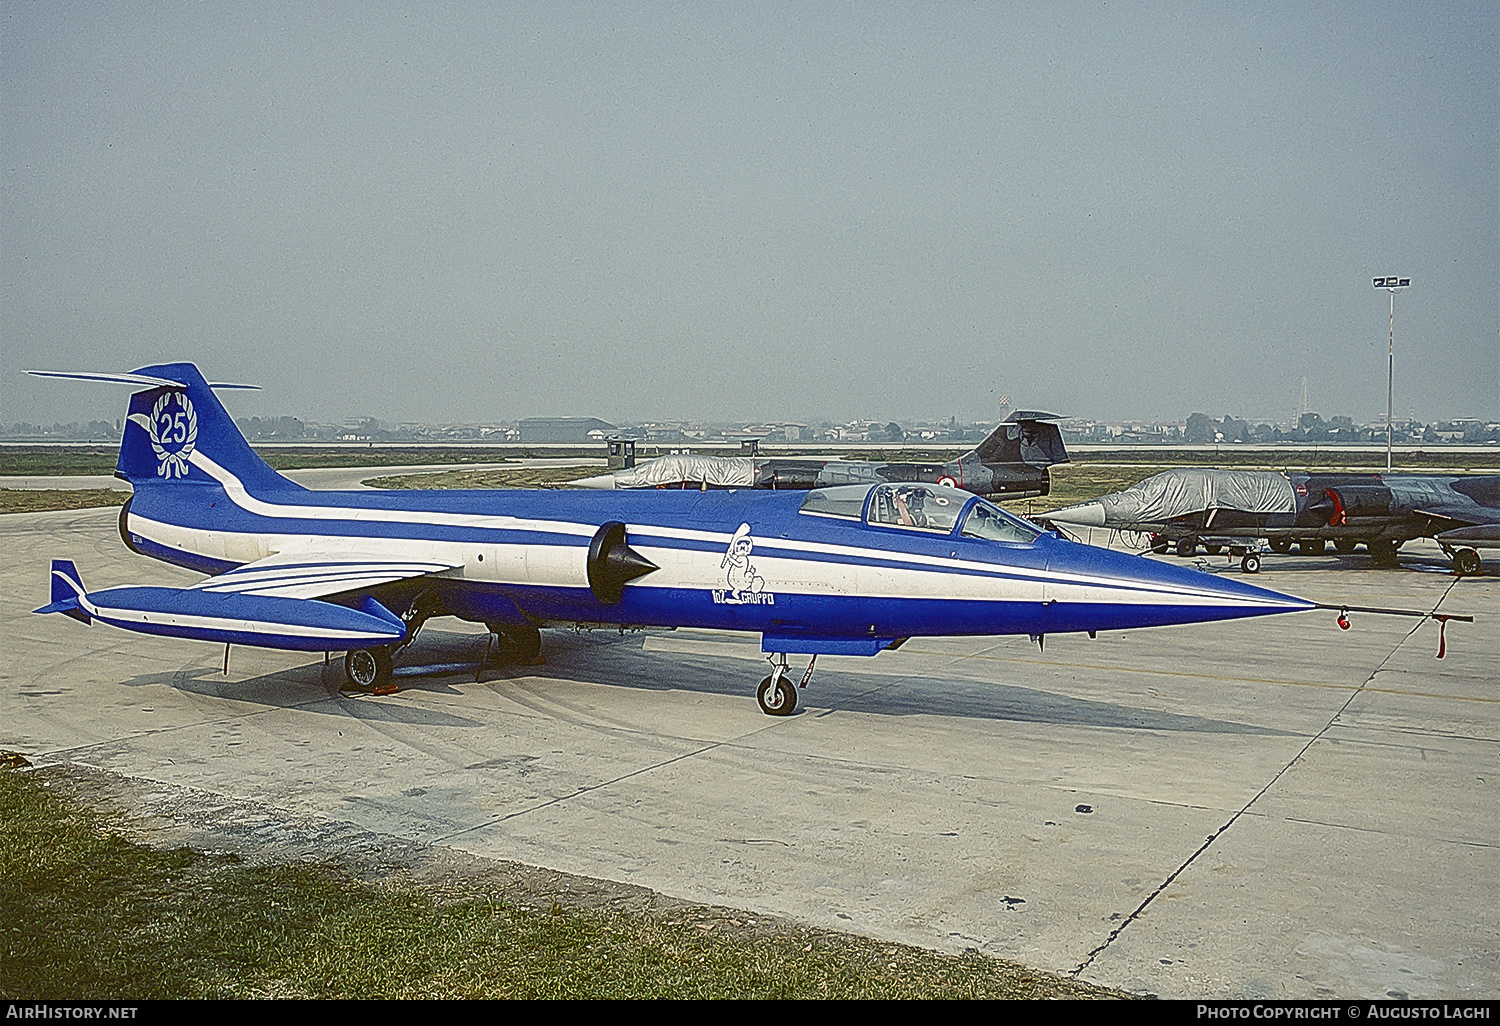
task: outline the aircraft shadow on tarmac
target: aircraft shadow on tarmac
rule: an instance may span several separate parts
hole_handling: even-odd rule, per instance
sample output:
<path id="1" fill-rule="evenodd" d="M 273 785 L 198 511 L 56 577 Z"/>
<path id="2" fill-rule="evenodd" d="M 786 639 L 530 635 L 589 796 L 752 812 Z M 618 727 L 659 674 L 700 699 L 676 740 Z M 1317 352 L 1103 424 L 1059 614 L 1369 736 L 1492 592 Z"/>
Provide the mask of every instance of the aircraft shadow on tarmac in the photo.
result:
<path id="1" fill-rule="evenodd" d="M 849 672 L 845 666 L 818 670 L 803 697 L 804 706 L 794 716 L 833 710 L 893 716 L 927 715 L 1144 730 L 1267 735 L 1287 735 L 1285 731 L 1261 726 L 1080 699 L 1010 684 L 952 678 Z M 546 638 L 547 664 L 543 666 L 492 667 L 483 672 L 485 682 L 507 677 L 553 679 L 656 691 L 680 690 L 731 696 L 754 702 L 751 689 L 762 671 L 747 659 L 728 656 L 721 659 L 699 654 L 643 652 L 640 638 L 603 631 L 587 634 L 554 634 Z M 800 680 L 800 670 L 790 675 Z"/>
<path id="2" fill-rule="evenodd" d="M 340 655 L 335 655 L 326 667 L 321 660 L 240 680 L 225 678 L 219 668 L 209 666 L 140 675 L 121 682 L 128 687 L 159 685 L 197 696 L 273 708 L 291 709 L 336 717 L 440 727 L 486 727 L 485 721 L 456 715 L 442 709 L 376 701 L 364 701 L 364 694 L 340 691 L 344 681 Z M 401 689 L 419 688 L 428 692 L 462 693 L 462 684 L 474 684 L 485 667 L 485 636 L 444 634 L 438 644 L 428 646 L 426 632 L 394 673 Z M 427 657 L 434 656 L 446 660 L 441 663 Z"/>
<path id="3" fill-rule="evenodd" d="M 754 703 L 752 688 L 762 669 L 743 657 L 642 651 L 644 635 L 605 630 L 577 633 L 550 631 L 543 636 L 547 662 L 537 666 L 497 662 L 485 636 L 429 629 L 396 660 L 395 679 L 401 690 L 461 695 L 467 686 L 519 679 L 564 681 L 654 691 L 678 690 L 728 696 Z M 1103 728 L 1277 736 L 1288 732 L 1257 725 L 1081 699 L 1012 684 L 956 678 L 850 672 L 844 666 L 818 670 L 795 717 L 831 710 L 891 716 L 928 715 Z M 344 679 L 339 655 L 326 666 L 320 660 L 259 676 L 233 681 L 211 666 L 137 676 L 124 682 L 125 686 L 161 685 L 202 697 L 346 718 L 442 727 L 481 727 L 487 723 L 444 710 L 339 691 Z"/>

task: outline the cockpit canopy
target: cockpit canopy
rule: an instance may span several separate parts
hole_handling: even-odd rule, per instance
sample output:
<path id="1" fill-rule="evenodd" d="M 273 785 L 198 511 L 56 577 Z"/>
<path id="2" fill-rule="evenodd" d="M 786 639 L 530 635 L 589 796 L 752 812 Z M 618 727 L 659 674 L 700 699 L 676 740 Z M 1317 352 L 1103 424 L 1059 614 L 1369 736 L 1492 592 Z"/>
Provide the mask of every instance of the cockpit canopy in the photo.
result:
<path id="1" fill-rule="evenodd" d="M 957 526 L 962 537 L 1021 544 L 1033 542 L 1042 532 L 1039 528 L 970 493 L 948 486 L 925 483 L 884 483 L 873 485 L 850 485 L 810 490 L 799 509 L 803 514 L 863 521 L 867 526 L 901 529 L 941 535 L 953 534 Z"/>

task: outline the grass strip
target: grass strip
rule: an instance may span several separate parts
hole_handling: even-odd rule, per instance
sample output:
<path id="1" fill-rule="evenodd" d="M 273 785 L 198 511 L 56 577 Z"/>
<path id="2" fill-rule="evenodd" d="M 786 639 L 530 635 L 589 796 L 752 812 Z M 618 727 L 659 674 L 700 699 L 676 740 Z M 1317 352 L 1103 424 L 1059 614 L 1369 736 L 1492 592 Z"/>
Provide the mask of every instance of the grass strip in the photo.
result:
<path id="1" fill-rule="evenodd" d="M 548 488 L 563 486 L 567 482 L 599 473 L 598 468 L 575 467 L 537 467 L 501 468 L 474 471 L 458 470 L 372 478 L 362 483 L 370 487 L 388 489 L 481 489 Z"/>
<path id="2" fill-rule="evenodd" d="M 0 488 L 0 514 L 88 508 L 122 505 L 130 496 L 132 492 L 109 489 L 82 489 L 78 490 L 50 489 L 29 490 Z"/>
<path id="3" fill-rule="evenodd" d="M 1162 468 L 1187 465 L 1291 470 L 1348 469 L 1367 472 L 1384 471 L 1385 453 L 1333 446 L 1250 449 L 1225 444 L 1214 450 L 1176 449 L 1170 446 L 1144 445 L 1112 449 L 1069 452 L 1074 464 L 1116 463 L 1150 465 Z M 377 445 L 369 446 L 265 446 L 256 451 L 276 470 L 435 464 L 493 463 L 537 457 L 603 456 L 602 446 L 581 446 L 576 449 L 529 449 L 524 446 L 474 447 Z M 101 446 L 79 445 L 36 446 L 0 445 L 0 475 L 105 475 L 114 473 L 119 445 Z M 1500 446 L 1491 452 L 1455 451 L 1437 445 L 1429 449 L 1395 453 L 1397 471 L 1441 473 L 1451 471 L 1492 473 L 1500 468 Z M 846 454 L 845 459 L 875 462 L 942 462 L 956 458 L 966 449 L 921 450 L 892 448 L 867 450 Z M 797 449 L 775 450 L 776 458 L 798 458 Z M 641 461 L 654 458 L 654 446 L 642 449 Z M 722 447 L 707 446 L 708 454 L 726 454 Z"/>
<path id="4" fill-rule="evenodd" d="M 98 813 L 59 796 L 34 771 L 4 770 L 0 781 L 0 997 L 24 1000 L 198 998 L 1083 998 L 1124 996 L 973 953 L 955 956 L 786 924 L 770 931 L 723 932 L 712 919 L 684 909 L 658 917 L 612 911 L 527 908 L 490 893 L 445 900 L 410 884 L 362 884 L 332 865 L 251 865 L 235 856 L 184 849 L 161 850 L 129 841 Z"/>
<path id="5" fill-rule="evenodd" d="M 276 470 L 437 464 L 493 463 L 538 457 L 602 456 L 602 446 L 581 447 L 577 450 L 533 450 L 522 447 L 379 446 L 268 446 L 257 449 L 257 454 Z M 108 446 L 0 446 L 0 475 L 106 475 L 114 473 L 118 459 L 119 445 Z"/>

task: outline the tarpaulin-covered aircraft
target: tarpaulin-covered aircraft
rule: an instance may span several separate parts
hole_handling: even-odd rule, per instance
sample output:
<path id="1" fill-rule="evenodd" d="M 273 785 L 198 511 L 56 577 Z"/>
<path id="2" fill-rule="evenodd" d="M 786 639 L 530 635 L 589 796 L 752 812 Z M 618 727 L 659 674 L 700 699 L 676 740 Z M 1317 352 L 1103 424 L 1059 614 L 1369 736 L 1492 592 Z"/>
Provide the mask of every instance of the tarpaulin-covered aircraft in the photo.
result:
<path id="1" fill-rule="evenodd" d="M 973 450 L 945 463 L 877 462 L 786 457 L 721 457 L 694 455 L 666 455 L 634 467 L 569 482 L 575 486 L 606 489 L 677 488 L 752 488 L 786 490 L 888 482 L 924 482 L 954 487 L 982 495 L 999 495 L 1012 499 L 1048 495 L 1050 488 L 1049 466 L 1069 462 L 1059 429 L 1048 421 L 1059 419 L 1056 415 L 1035 411 L 1015 411 Z"/>
<path id="2" fill-rule="evenodd" d="M 1213 553 L 1236 540 L 1265 538 L 1273 550 L 1286 553 L 1294 543 L 1305 553 L 1321 553 L 1330 542 L 1340 552 L 1349 553 L 1362 543 L 1379 562 L 1394 563 L 1399 545 L 1416 537 L 1435 537 L 1451 558 L 1458 574 L 1477 573 L 1482 564 L 1475 548 L 1496 545 L 1496 529 L 1500 522 L 1500 475 L 1466 475 L 1312 473 L 1181 468 L 1158 473 L 1125 490 L 1045 514 L 1047 522 L 1153 533 L 1157 552 L 1174 548 L 1178 555 L 1191 557 L 1201 544 Z"/>
<path id="3" fill-rule="evenodd" d="M 39 610 L 149 634 L 302 651 L 343 652 L 348 683 L 367 690 L 389 688 L 393 658 L 430 616 L 450 615 L 485 624 L 527 656 L 540 651 L 540 627 L 586 625 L 717 628 L 759 633 L 772 670 L 757 691 L 767 714 L 791 713 L 798 687 L 788 676 L 788 654 L 875 654 L 915 636 L 1086 632 L 1248 617 L 1314 608 L 1309 601 L 1195 571 L 1063 540 L 963 490 L 936 484 L 886 482 L 795 491 L 310 491 L 277 474 L 254 453 L 195 366 L 177 363 L 144 367 L 129 374 L 51 374 L 134 386 L 116 472 L 134 487 L 119 517 L 121 537 L 133 551 L 210 575 L 188 587 L 135 586 L 88 591 L 71 561 L 52 562 L 50 603 Z"/>

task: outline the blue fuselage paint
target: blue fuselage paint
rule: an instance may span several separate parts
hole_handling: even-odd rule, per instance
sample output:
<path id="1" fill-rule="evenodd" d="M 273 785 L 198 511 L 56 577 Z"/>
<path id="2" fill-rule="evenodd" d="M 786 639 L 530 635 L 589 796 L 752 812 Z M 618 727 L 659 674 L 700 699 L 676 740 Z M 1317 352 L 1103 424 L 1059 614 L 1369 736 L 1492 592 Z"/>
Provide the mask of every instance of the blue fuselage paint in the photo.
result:
<path id="1" fill-rule="evenodd" d="M 213 576 L 188 588 L 113 589 L 90 599 L 70 563 L 54 563 L 54 601 L 43 610 L 94 616 L 132 630 L 293 649 L 346 648 L 377 644 L 427 615 L 445 613 L 496 626 L 568 623 L 725 629 L 758 633 L 769 652 L 873 653 L 906 637 L 1096 631 L 1227 619 L 1311 608 L 1306 601 L 1192 570 L 1069 542 L 1009 516 L 976 495 L 943 485 L 892 482 L 808 491 L 310 491 L 281 477 L 254 454 L 198 370 L 192 364 L 164 364 L 123 375 L 84 375 L 134 386 L 116 471 L 135 488 L 120 520 L 126 542 L 134 551 Z"/>
<path id="2" fill-rule="evenodd" d="M 464 576 L 423 580 L 457 616 L 488 622 L 513 622 L 518 609 L 528 620 L 731 629 L 788 638 L 1025 634 L 1133 628 L 1283 612 L 1290 608 L 1284 596 L 1192 570 L 1073 543 L 1047 533 L 1021 544 L 907 530 L 800 513 L 805 492 L 726 491 L 556 492 L 534 491 L 356 492 L 264 491 L 258 498 L 277 509 L 271 514 L 247 510 L 216 483 L 175 481 L 139 487 L 130 512 L 133 543 L 145 554 L 206 573 L 220 573 L 250 561 L 223 555 L 237 543 L 252 545 L 241 555 L 256 555 L 292 544 L 360 550 L 438 546 L 464 561 Z M 591 592 L 582 570 L 594 524 L 625 522 L 630 544 L 661 566 L 694 565 L 696 581 L 663 583 L 656 572 L 626 587 L 618 604 L 604 604 Z M 767 572 L 758 591 L 731 588 L 724 556 L 741 524 L 749 525 L 756 565 L 798 564 L 795 584 Z M 505 547 L 552 551 L 553 577 L 526 581 L 498 566 L 489 574 L 482 557 Z M 396 609 L 417 585 L 401 581 L 376 592 L 401 596 L 387 603 Z M 157 524 L 175 528 L 152 536 Z"/>

